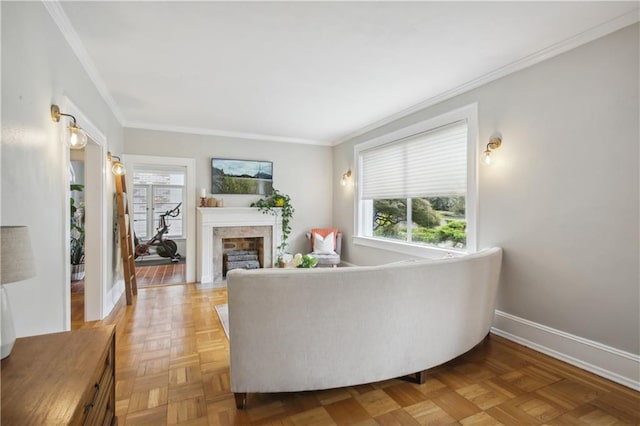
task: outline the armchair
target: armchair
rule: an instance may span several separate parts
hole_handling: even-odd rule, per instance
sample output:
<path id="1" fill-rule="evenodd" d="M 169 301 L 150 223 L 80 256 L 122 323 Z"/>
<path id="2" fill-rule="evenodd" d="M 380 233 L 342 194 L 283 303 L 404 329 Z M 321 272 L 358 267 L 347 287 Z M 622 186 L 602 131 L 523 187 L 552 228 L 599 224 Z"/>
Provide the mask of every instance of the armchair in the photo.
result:
<path id="1" fill-rule="evenodd" d="M 336 267 L 341 261 L 341 252 L 342 234 L 338 229 L 332 228 L 315 228 L 305 234 L 310 243 L 311 252 L 309 254 L 317 258 L 318 260 L 318 265 L 331 266 Z"/>

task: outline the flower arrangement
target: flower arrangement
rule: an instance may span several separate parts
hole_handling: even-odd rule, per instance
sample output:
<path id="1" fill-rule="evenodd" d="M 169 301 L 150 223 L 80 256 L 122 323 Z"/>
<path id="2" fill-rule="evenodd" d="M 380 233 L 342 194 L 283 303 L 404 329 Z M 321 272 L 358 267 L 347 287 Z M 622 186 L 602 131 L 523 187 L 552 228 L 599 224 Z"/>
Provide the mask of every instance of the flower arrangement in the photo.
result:
<path id="1" fill-rule="evenodd" d="M 318 259 L 312 256 L 306 254 L 304 255 L 298 253 L 292 258 L 292 263 L 295 267 L 300 268 L 312 268 L 316 266 L 318 262 Z"/>
<path id="2" fill-rule="evenodd" d="M 251 204 L 251 207 L 256 207 L 265 214 L 271 214 L 277 217 L 279 215 L 281 216 L 282 230 L 282 235 L 281 242 L 278 248 L 280 255 L 284 254 L 288 244 L 287 241 L 291 231 L 291 227 L 290 223 L 295 210 L 288 195 L 282 193 L 274 188 L 272 192 L 269 196 L 262 198 Z"/>

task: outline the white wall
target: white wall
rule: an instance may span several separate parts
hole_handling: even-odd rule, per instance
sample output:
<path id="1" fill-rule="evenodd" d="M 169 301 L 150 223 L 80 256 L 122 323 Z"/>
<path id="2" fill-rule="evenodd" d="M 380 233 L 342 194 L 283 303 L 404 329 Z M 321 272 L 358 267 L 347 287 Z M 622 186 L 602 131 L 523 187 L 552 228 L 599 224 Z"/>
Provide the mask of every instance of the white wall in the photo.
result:
<path id="1" fill-rule="evenodd" d="M 334 166 L 338 169 L 354 168 L 353 145 L 376 136 L 477 101 L 479 116 L 479 153 L 483 150 L 493 132 L 503 133 L 503 145 L 495 154 L 496 162 L 490 168 L 479 166 L 478 247 L 501 246 L 505 249 L 498 310 L 633 354 L 640 354 L 639 199 L 639 129 L 638 84 L 639 38 L 637 24 L 409 116 L 335 147 Z M 345 191 L 336 184 L 334 202 L 335 225 L 353 232 L 353 187 Z M 347 260 L 359 264 L 372 264 L 395 260 L 400 256 L 388 252 L 356 246 L 345 238 Z"/>
<path id="2" fill-rule="evenodd" d="M 68 224 L 65 214 L 68 204 L 65 192 L 68 186 L 65 146 L 60 139 L 60 125 L 51 121 L 49 110 L 51 103 L 62 103 L 66 97 L 77 106 L 106 137 L 111 150 L 116 153 L 122 151 L 122 129 L 88 77 L 41 2 L 1 2 L 2 82 L 1 225 L 27 225 L 30 229 L 37 268 L 37 277 L 24 282 L 7 285 L 18 337 L 64 330 L 70 315 L 66 308 L 65 289 L 69 284 L 65 278 L 66 259 L 65 240 Z"/>
<path id="3" fill-rule="evenodd" d="M 310 251 L 304 234 L 313 227 L 321 227 L 332 226 L 332 182 L 338 181 L 339 176 L 334 176 L 332 165 L 332 148 L 324 146 L 306 145 L 211 136 L 134 129 L 126 128 L 124 132 L 125 150 L 126 154 L 184 157 L 196 159 L 196 193 L 189 195 L 197 198 L 201 187 L 211 191 L 211 157 L 273 161 L 274 187 L 280 191 L 289 195 L 296 210 L 292 221 L 292 232 L 289 239 L 289 251 L 293 253 Z M 247 206 L 260 197 L 237 195 L 225 195 L 217 198 L 223 198 L 226 206 Z"/>

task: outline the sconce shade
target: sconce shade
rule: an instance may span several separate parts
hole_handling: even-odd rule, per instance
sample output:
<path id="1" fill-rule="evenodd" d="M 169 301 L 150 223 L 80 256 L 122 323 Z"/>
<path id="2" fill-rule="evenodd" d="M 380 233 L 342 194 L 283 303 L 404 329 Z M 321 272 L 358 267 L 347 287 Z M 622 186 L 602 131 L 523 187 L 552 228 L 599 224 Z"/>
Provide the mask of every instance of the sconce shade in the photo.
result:
<path id="1" fill-rule="evenodd" d="M 22 281 L 36 276 L 36 271 L 29 232 L 27 226 L 1 226 L 1 240 L 1 263 L 0 280 L 2 284 Z"/>
<path id="2" fill-rule="evenodd" d="M 111 154 L 111 152 L 107 152 L 107 161 L 113 162 L 112 163 L 112 173 L 116 175 L 121 176 L 126 174 L 126 170 L 125 166 L 121 162 L 119 157 Z"/>
<path id="3" fill-rule="evenodd" d="M 81 128 L 74 124 L 70 124 L 68 128 L 68 144 L 71 149 L 80 149 L 84 148 L 87 144 L 87 136 L 85 132 Z"/>
<path id="4" fill-rule="evenodd" d="M 116 175 L 121 176 L 126 174 L 126 169 L 124 165 L 119 161 L 115 160 L 112 166 L 112 172 Z"/>
<path id="5" fill-rule="evenodd" d="M 351 171 L 350 169 L 342 175 L 341 184 L 342 186 L 346 186 L 347 185 L 347 181 L 349 177 L 351 177 L 352 172 Z"/>
<path id="6" fill-rule="evenodd" d="M 492 161 L 491 156 L 491 151 L 487 149 L 487 150 L 484 151 L 483 156 L 483 160 L 484 164 L 489 165 L 490 165 Z"/>

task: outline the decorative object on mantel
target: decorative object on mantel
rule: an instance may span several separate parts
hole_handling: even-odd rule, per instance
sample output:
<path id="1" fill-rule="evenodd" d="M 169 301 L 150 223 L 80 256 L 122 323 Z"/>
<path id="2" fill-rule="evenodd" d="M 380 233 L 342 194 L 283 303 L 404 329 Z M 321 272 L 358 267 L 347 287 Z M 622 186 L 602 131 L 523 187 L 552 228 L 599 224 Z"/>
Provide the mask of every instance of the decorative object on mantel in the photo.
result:
<path id="1" fill-rule="evenodd" d="M 295 211 L 289 196 L 280 192 L 274 188 L 272 192 L 268 197 L 262 198 L 251 204 L 251 207 L 256 207 L 265 214 L 271 214 L 277 217 L 280 213 L 282 228 L 282 237 L 280 245 L 278 247 L 278 261 L 282 257 L 288 245 L 287 240 L 291 230 L 290 222 Z"/>
<path id="2" fill-rule="evenodd" d="M 207 199 L 206 206 L 209 207 L 217 207 L 217 202 L 216 198 L 212 197 L 211 197 Z"/>
<path id="3" fill-rule="evenodd" d="M 22 281 L 36 276 L 36 271 L 29 231 L 26 226 L 2 226 L 0 234 L 0 245 L 1 267 L 0 274 L 1 292 L 0 296 L 1 300 L 1 333 L 0 337 L 1 345 L 1 358 L 3 359 L 10 355 L 12 349 L 16 338 L 12 315 L 8 298 L 4 284 Z"/>
<path id="4" fill-rule="evenodd" d="M 206 190 L 205 188 L 201 188 L 200 195 L 200 207 L 206 207 Z"/>

